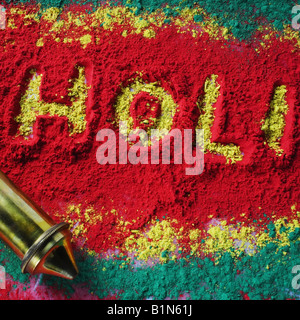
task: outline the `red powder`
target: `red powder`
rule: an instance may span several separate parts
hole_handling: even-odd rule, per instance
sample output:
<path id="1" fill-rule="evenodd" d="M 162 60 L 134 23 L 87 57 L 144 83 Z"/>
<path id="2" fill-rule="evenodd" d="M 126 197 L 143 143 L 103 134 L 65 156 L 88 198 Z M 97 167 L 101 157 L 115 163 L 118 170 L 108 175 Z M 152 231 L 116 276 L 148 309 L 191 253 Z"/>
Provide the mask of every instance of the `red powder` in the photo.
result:
<path id="1" fill-rule="evenodd" d="M 121 32 L 102 31 L 98 45 L 90 44 L 84 50 L 78 41 L 66 44 L 49 39 L 42 47 L 37 47 L 39 23 L 6 30 L 0 44 L 8 43 L 13 39 L 14 43 L 0 47 L 0 123 L 1 169 L 26 193 L 53 216 L 58 212 L 62 217 L 69 203 L 91 206 L 100 211 L 103 205 L 108 212 L 114 207 L 126 222 L 141 217 L 130 225 L 128 229 L 138 229 L 153 217 L 161 218 L 166 216 L 177 219 L 180 225 L 192 224 L 199 229 L 209 220 L 208 216 L 225 219 L 234 217 L 238 220 L 264 219 L 275 213 L 279 216 L 289 214 L 291 205 L 299 201 L 299 118 L 297 113 L 299 102 L 299 53 L 292 53 L 293 44 L 274 40 L 269 48 L 258 54 L 250 45 L 240 43 L 232 44 L 210 40 L 206 35 L 196 40 L 189 33 L 178 34 L 172 26 L 159 30 L 154 39 L 147 39 L 140 35 L 121 36 Z M 228 166 L 225 157 L 205 153 L 205 172 L 198 176 L 186 176 L 184 165 L 98 165 L 95 152 L 101 143 L 96 141 L 96 133 L 102 128 L 110 128 L 118 132 L 118 127 L 112 122 L 115 118 L 114 102 L 120 91 L 120 85 L 125 85 L 140 70 L 152 81 L 160 81 L 167 92 L 171 94 L 180 109 L 173 122 L 173 128 L 196 128 L 199 112 L 196 102 L 204 93 L 205 79 L 213 74 L 219 75 L 222 97 L 215 112 L 215 121 L 212 130 L 212 141 L 239 145 L 244 155 L 243 161 Z M 25 91 L 30 69 L 35 68 L 43 74 L 40 98 L 47 102 L 70 103 L 59 97 L 67 96 L 68 80 L 74 78 L 77 64 L 86 66 L 87 83 L 91 86 L 87 103 L 87 129 L 82 135 L 69 136 L 67 118 L 40 116 L 35 123 L 33 139 L 26 141 L 20 136 L 15 138 L 18 128 L 14 118 L 20 111 L 20 98 Z M 265 118 L 275 87 L 279 83 L 287 86 L 287 100 L 290 109 L 287 115 L 287 124 L 281 146 L 287 152 L 279 158 L 265 143 L 264 133 L 261 129 L 261 120 Z M 99 252 L 121 243 L 128 233 L 119 233 L 116 227 L 116 215 L 104 215 L 102 221 L 90 227 L 87 246 Z M 143 94 L 135 98 L 141 100 L 140 108 L 144 118 L 150 115 L 144 104 L 149 97 Z M 160 108 L 153 101 L 155 112 Z"/>

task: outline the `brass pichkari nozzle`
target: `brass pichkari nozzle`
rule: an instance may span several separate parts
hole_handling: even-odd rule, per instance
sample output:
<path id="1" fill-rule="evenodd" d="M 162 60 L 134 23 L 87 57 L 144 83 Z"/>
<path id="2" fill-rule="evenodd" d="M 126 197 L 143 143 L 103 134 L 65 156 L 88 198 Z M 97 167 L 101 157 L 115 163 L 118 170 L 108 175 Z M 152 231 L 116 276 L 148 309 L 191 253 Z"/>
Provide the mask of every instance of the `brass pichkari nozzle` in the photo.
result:
<path id="1" fill-rule="evenodd" d="M 56 224 L 42 209 L 35 204 L 26 196 L 0 171 L 0 238 L 6 242 L 18 256 L 22 260 L 21 267 L 22 272 L 32 274 L 43 273 L 57 276 L 69 279 L 73 279 L 77 275 L 78 271 L 73 254 L 71 246 L 71 233 L 68 228 L 68 224 L 64 222 Z"/>

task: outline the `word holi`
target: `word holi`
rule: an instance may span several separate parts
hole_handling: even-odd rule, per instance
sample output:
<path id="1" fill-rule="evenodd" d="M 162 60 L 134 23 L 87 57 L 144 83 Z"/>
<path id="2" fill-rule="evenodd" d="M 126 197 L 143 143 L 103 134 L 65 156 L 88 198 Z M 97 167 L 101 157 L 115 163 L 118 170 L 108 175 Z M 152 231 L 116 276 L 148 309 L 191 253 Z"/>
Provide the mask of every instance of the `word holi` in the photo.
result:
<path id="1" fill-rule="evenodd" d="M 121 86 L 122 90 L 116 98 L 113 106 L 115 118 L 114 123 L 126 123 L 126 128 L 121 133 L 127 131 L 126 139 L 132 140 L 129 133 L 137 130 L 145 136 L 151 136 L 151 130 L 166 131 L 170 133 L 173 128 L 173 120 L 180 110 L 172 95 L 165 90 L 160 82 L 148 82 L 142 78 L 142 73 L 138 74 L 125 88 Z M 15 119 L 19 126 L 18 133 L 27 139 L 32 137 L 34 125 L 38 117 L 43 115 L 64 117 L 68 119 L 70 135 L 84 133 L 87 125 L 86 114 L 86 103 L 90 87 L 86 84 L 85 68 L 77 65 L 78 78 L 68 80 L 74 85 L 68 91 L 68 97 L 72 106 L 54 102 L 50 103 L 43 101 L 40 97 L 40 87 L 42 79 L 42 74 L 37 74 L 35 70 L 31 71 L 32 77 L 29 82 L 27 90 L 20 100 L 20 113 Z M 226 163 L 233 164 L 243 160 L 244 155 L 239 146 L 233 143 L 222 143 L 212 141 L 212 128 L 222 121 L 215 121 L 215 113 L 221 93 L 217 75 L 212 75 L 205 80 L 204 87 L 204 94 L 198 99 L 197 106 L 200 112 L 195 130 L 204 130 L 203 136 L 204 152 L 226 157 Z M 265 143 L 276 152 L 276 156 L 281 157 L 284 153 L 281 144 L 281 139 L 285 132 L 286 116 L 289 110 L 286 100 L 286 86 L 281 85 L 276 87 L 265 118 L 261 120 L 260 125 L 265 138 Z M 97 141 L 102 141 L 106 132 L 109 141 L 106 145 L 109 156 L 100 155 L 104 149 L 100 147 L 97 157 L 99 163 L 114 163 L 114 153 L 115 139 L 112 133 L 106 130 L 97 134 Z M 125 161 L 121 155 L 121 164 Z M 131 164 L 137 160 L 132 158 Z M 160 139 L 167 135 L 161 134 Z M 130 158 L 133 153 L 129 152 Z M 145 161 L 140 158 L 140 162 Z"/>

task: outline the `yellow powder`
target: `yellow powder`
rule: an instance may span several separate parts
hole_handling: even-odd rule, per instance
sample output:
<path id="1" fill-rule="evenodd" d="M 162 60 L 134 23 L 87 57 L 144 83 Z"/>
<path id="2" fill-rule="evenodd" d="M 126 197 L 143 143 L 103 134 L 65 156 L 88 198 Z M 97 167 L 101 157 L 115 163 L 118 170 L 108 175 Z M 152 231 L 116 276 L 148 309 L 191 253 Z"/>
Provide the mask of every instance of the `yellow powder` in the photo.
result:
<path id="1" fill-rule="evenodd" d="M 57 103 L 47 103 L 41 100 L 40 99 L 40 94 L 39 90 L 42 79 L 42 74 L 38 74 L 33 70 L 30 72 L 34 75 L 29 83 L 28 88 L 20 102 L 21 112 L 15 119 L 20 125 L 19 130 L 19 134 L 20 134 L 27 138 L 32 132 L 32 128 L 37 116 L 49 114 L 50 115 L 66 116 L 69 121 L 70 134 L 82 133 L 86 127 L 85 113 L 86 109 L 85 103 L 89 87 L 85 83 L 84 67 L 78 66 L 79 75 L 77 79 L 70 80 L 74 85 L 69 89 L 68 95 L 72 103 L 72 107 Z"/>
<path id="2" fill-rule="evenodd" d="M 181 236 L 180 232 L 178 232 L 173 228 L 171 224 L 176 222 L 174 219 L 173 221 L 167 220 L 151 222 L 151 226 L 149 230 L 144 232 L 143 231 L 139 231 L 133 235 L 129 236 L 125 241 L 125 246 L 129 252 L 136 252 L 137 259 L 146 261 L 150 258 L 158 258 L 162 262 L 166 262 L 173 254 L 177 250 L 176 242 Z M 163 252 L 167 252 L 166 256 Z"/>
<path id="3" fill-rule="evenodd" d="M 66 31 L 72 28 L 73 32 L 73 40 L 79 40 L 84 47 L 89 43 L 84 40 L 80 40 L 82 36 L 82 29 L 88 31 L 100 26 L 99 31 L 106 30 L 112 31 L 117 27 L 122 26 L 126 30 L 132 33 L 140 34 L 147 38 L 153 38 L 156 34 L 155 28 L 159 28 L 163 27 L 165 19 L 169 19 L 171 24 L 174 23 L 178 28 L 178 32 L 183 33 L 190 33 L 195 37 L 201 36 L 203 33 L 207 33 L 212 38 L 217 39 L 220 37 L 226 39 L 235 37 L 228 33 L 228 29 L 218 24 L 216 19 L 211 17 L 201 8 L 195 8 L 191 9 L 187 8 L 177 10 L 181 18 L 175 17 L 167 17 L 161 8 L 151 13 L 147 13 L 135 14 L 134 11 L 127 7 L 119 6 L 109 7 L 111 6 L 103 6 L 98 8 L 95 12 L 91 13 L 62 12 L 60 8 L 51 7 L 44 11 L 41 19 L 45 19 L 48 23 L 41 26 L 40 34 L 46 34 L 50 31 L 52 36 L 63 41 Z M 27 24 L 40 20 L 37 14 L 27 13 L 26 10 L 12 9 L 8 24 L 8 28 L 14 28 L 14 19 L 16 15 L 25 15 L 26 21 L 23 22 Z M 193 17 L 198 14 L 202 14 L 205 19 L 201 22 L 196 22 L 200 28 L 195 33 L 194 25 L 195 23 Z M 128 36 L 125 32 L 122 36 Z M 60 20 L 56 20 L 59 16 Z"/>
<path id="4" fill-rule="evenodd" d="M 284 152 L 280 147 L 280 141 L 282 136 L 284 132 L 285 124 L 285 116 L 288 111 L 288 105 L 286 102 L 286 86 L 282 85 L 275 88 L 274 96 L 271 102 L 268 114 L 266 118 L 263 122 L 262 129 L 265 133 L 267 142 L 270 148 L 276 151 L 276 156 L 282 156 Z"/>
<path id="5" fill-rule="evenodd" d="M 123 134 L 129 134 L 129 132 L 133 130 L 133 119 L 130 113 L 130 107 L 135 96 L 141 92 L 146 92 L 158 99 L 158 100 L 161 105 L 161 116 L 157 118 L 149 119 L 153 121 L 153 126 L 148 128 L 147 131 L 149 138 L 151 134 L 151 129 L 156 129 L 161 130 L 165 132 L 163 135 L 167 134 L 171 130 L 173 122 L 173 118 L 177 110 L 177 106 L 173 99 L 171 95 L 166 92 L 160 85 L 159 82 L 148 83 L 144 82 L 141 78 L 137 77 L 132 84 L 127 87 L 121 89 L 121 94 L 117 97 L 116 102 L 114 107 L 116 111 L 116 123 L 119 124 L 119 121 L 126 123 L 128 129 L 127 132 L 123 132 Z"/>
<path id="6" fill-rule="evenodd" d="M 87 44 L 91 43 L 92 39 L 92 36 L 90 34 L 86 34 L 88 35 L 85 35 L 81 37 L 80 38 L 79 40 L 83 48 L 86 48 Z"/>
<path id="7" fill-rule="evenodd" d="M 145 38 L 154 38 L 156 34 L 154 30 L 150 29 L 146 29 L 148 30 L 145 30 L 143 34 Z"/>
<path id="8" fill-rule="evenodd" d="M 219 90 L 220 86 L 216 81 L 218 75 L 212 75 L 210 79 L 206 79 L 204 89 L 204 97 L 201 101 L 197 103 L 201 113 L 199 119 L 197 129 L 204 129 L 204 150 L 216 154 L 220 154 L 226 157 L 228 163 L 231 161 L 232 164 L 243 159 L 239 146 L 234 145 L 233 143 L 225 145 L 219 143 L 211 142 L 211 128 L 213 124 L 214 120 L 214 111 L 215 109 L 214 105 L 217 101 L 220 94 Z"/>
<path id="9" fill-rule="evenodd" d="M 37 48 L 38 47 L 42 47 L 44 45 L 43 38 L 39 38 L 36 43 Z"/>
<path id="10" fill-rule="evenodd" d="M 127 29 L 126 31 L 125 29 L 122 33 L 123 38 L 124 37 L 127 37 L 128 33 Z"/>
<path id="11" fill-rule="evenodd" d="M 167 218 L 163 220 L 153 219 L 144 227 L 140 229 L 130 229 L 130 227 L 137 219 L 130 221 L 125 221 L 118 213 L 115 209 L 108 211 L 102 208 L 101 212 L 96 211 L 92 206 L 84 210 L 80 204 L 78 205 L 70 205 L 66 211 L 66 218 L 70 225 L 73 233 L 81 237 L 88 239 L 89 235 L 89 227 L 102 222 L 103 216 L 113 214 L 117 216 L 117 232 L 123 233 L 131 230 L 131 235 L 125 238 L 123 243 L 118 247 L 125 256 L 129 254 L 136 256 L 138 260 L 148 261 L 149 259 L 153 261 L 157 260 L 162 263 L 176 259 L 185 246 L 187 239 L 189 239 L 190 247 L 190 254 L 198 256 L 209 255 L 214 255 L 216 264 L 224 252 L 229 252 L 233 258 L 239 258 L 240 254 L 254 255 L 257 251 L 264 247 L 269 243 L 275 243 L 279 247 L 290 246 L 289 234 L 300 227 L 300 223 L 298 219 L 293 219 L 286 217 L 278 218 L 274 220 L 273 224 L 275 228 L 275 235 L 270 236 L 268 229 L 260 228 L 255 223 L 252 226 L 246 225 L 242 222 L 231 224 L 224 220 L 219 220 L 213 219 L 206 229 L 190 229 L 190 226 L 178 228 L 178 222 L 174 219 Z"/>
<path id="12" fill-rule="evenodd" d="M 46 9 L 42 15 L 42 18 L 45 20 L 52 22 L 56 21 L 60 13 L 60 9 L 55 7 L 51 7 L 47 9 Z"/>

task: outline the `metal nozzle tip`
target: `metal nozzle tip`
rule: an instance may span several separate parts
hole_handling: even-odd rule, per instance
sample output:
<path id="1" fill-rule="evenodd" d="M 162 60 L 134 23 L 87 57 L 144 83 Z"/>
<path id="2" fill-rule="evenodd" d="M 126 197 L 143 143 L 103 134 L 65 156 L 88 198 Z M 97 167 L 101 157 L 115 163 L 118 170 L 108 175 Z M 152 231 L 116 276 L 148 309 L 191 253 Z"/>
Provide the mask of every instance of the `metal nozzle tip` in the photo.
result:
<path id="1" fill-rule="evenodd" d="M 22 267 L 22 272 L 28 272 L 32 274 L 42 273 L 56 276 L 68 279 L 73 280 L 78 273 L 78 269 L 76 265 L 72 250 L 70 239 L 70 233 L 67 229 L 67 223 L 61 223 L 52 227 L 41 235 L 39 239 L 34 243 L 23 258 Z"/>
<path id="2" fill-rule="evenodd" d="M 74 260 L 73 255 L 70 255 L 70 252 L 67 247 L 61 246 L 54 250 L 48 255 L 44 261 L 43 266 L 43 270 L 41 270 L 41 272 L 49 274 L 54 275 L 68 279 L 73 280 L 76 276 L 78 274 L 78 270 Z"/>

